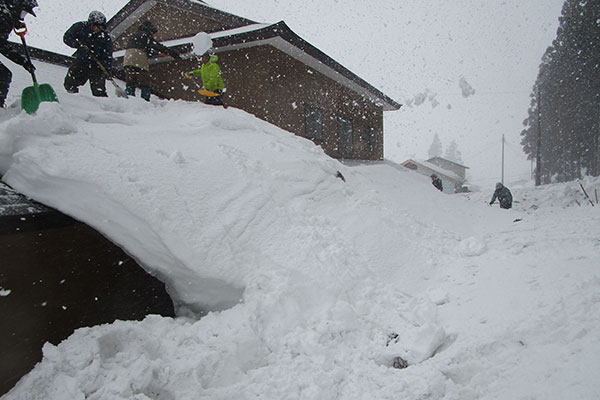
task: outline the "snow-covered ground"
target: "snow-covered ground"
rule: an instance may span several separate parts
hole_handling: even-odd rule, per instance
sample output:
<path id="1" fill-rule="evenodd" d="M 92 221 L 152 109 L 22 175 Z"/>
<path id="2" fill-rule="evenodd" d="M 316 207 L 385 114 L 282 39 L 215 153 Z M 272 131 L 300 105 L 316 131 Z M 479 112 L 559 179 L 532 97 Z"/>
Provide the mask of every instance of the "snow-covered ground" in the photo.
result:
<path id="1" fill-rule="evenodd" d="M 429 179 L 388 163 L 350 167 L 328 157 L 316 146 L 239 110 L 174 101 L 90 97 L 88 87 L 75 96 L 62 91 L 63 68 L 39 65 L 38 80 L 53 84 L 61 103 L 43 103 L 36 115 L 25 115 L 15 103 L 22 88 L 30 84 L 24 71 L 15 66 L 8 110 L 0 110 L 0 172 L 14 189 L 89 224 L 120 245 L 166 282 L 182 316 L 175 319 L 151 316 L 140 322 L 128 321 L 80 329 L 58 346 L 45 344 L 43 360 L 2 399 L 358 399 L 596 399 L 600 397 L 600 205 L 593 206 L 584 199 L 578 183 L 534 187 L 506 182 L 516 201 L 512 211 L 487 205 L 493 190 L 449 196 L 436 191 Z M 600 189 L 600 179 L 587 177 L 582 183 L 591 196 Z"/>

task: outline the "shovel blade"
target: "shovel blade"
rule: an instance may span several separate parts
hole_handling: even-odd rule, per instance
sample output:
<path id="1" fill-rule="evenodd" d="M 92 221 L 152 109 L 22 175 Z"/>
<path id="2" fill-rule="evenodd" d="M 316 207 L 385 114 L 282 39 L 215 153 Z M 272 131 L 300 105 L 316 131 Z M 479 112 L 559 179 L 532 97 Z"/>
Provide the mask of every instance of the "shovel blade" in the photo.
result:
<path id="1" fill-rule="evenodd" d="M 42 85 L 33 84 L 35 85 L 24 88 L 22 93 L 21 100 L 21 106 L 23 110 L 30 114 L 34 113 L 38 109 L 41 102 L 59 102 L 56 94 L 52 87 L 48 84 L 40 84 Z"/>
<path id="2" fill-rule="evenodd" d="M 209 97 L 213 97 L 220 96 L 220 94 L 210 91 L 206 89 L 199 89 L 197 92 L 202 95 Z"/>

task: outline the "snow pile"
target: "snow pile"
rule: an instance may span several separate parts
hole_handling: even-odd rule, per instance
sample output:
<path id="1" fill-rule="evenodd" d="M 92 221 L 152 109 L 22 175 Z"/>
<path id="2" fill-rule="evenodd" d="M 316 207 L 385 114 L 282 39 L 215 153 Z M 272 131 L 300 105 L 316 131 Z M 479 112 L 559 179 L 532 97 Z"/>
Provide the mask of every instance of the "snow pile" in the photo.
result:
<path id="1" fill-rule="evenodd" d="M 548 214 L 491 208 L 482 201 L 442 194 L 423 176 L 384 164 L 348 167 L 328 157 L 318 147 L 239 110 L 173 101 L 89 97 L 84 88 L 78 96 L 57 90 L 61 103 L 44 103 L 34 117 L 13 108 L 0 111 L 0 156 L 4 181 L 26 195 L 84 221 L 115 241 L 166 282 L 180 313 L 176 319 L 151 316 L 140 322 L 124 321 L 79 330 L 58 346 L 44 345 L 44 360 L 3 399 L 109 398 L 114 399 L 398 399 L 431 399 L 598 398 L 600 384 L 594 373 L 600 354 L 600 279 L 597 272 L 600 214 L 590 207 L 571 207 Z M 40 70 L 58 81 L 65 71 Z"/>
<path id="2" fill-rule="evenodd" d="M 208 50 L 212 48 L 212 40 L 208 34 L 204 32 L 200 32 L 192 38 L 193 53 L 200 56 L 207 52 Z"/>

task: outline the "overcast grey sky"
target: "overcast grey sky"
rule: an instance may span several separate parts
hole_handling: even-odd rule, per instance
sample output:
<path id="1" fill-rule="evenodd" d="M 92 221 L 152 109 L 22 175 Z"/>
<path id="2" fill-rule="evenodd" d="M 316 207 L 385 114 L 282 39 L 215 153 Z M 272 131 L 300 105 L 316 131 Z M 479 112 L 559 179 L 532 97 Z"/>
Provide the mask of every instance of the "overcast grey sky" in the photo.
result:
<path id="1" fill-rule="evenodd" d="M 438 133 L 445 148 L 452 140 L 456 140 L 473 180 L 482 184 L 498 180 L 500 175 L 500 140 L 504 133 L 508 141 L 506 156 L 506 173 L 508 181 L 528 176 L 530 166 L 519 147 L 521 123 L 526 116 L 530 93 L 542 55 L 555 36 L 563 0 L 462 0 L 458 2 L 437 0 L 379 0 L 368 2 L 360 0 L 254 0 L 208 0 L 211 6 L 260 22 L 276 22 L 283 20 L 299 35 L 400 103 L 407 104 L 402 110 L 385 114 L 385 156 L 400 163 L 409 157 L 425 158 L 434 134 Z M 29 19 L 29 42 L 33 45 L 65 53 L 70 52 L 61 42 L 62 33 L 75 21 L 85 19 L 90 10 L 97 9 L 111 16 L 128 2 L 123 0 L 41 0 L 37 19 Z M 434 102 L 428 101 L 419 106 L 408 106 L 415 95 L 426 92 L 434 96 Z M 461 77 L 473 87 L 476 94 L 463 98 L 459 85 Z"/>

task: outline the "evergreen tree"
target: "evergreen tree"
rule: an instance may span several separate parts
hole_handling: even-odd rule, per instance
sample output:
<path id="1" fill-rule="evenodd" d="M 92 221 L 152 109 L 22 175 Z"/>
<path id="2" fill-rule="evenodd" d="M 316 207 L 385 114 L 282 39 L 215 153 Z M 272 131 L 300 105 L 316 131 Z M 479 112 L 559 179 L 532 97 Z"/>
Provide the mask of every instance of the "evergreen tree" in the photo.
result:
<path id="1" fill-rule="evenodd" d="M 542 182 L 573 180 L 580 177 L 582 172 L 595 176 L 600 175 L 600 63 L 600 2 L 589 0 L 566 0 L 563 6 L 556 38 L 544 55 L 533 91 L 528 118 L 523 122 L 525 129 L 521 132 L 523 149 L 530 159 L 542 158 L 538 166 Z"/>
<path id="2" fill-rule="evenodd" d="M 429 158 L 438 157 L 442 155 L 442 144 L 437 133 L 434 136 L 433 141 L 428 151 Z"/>
<path id="3" fill-rule="evenodd" d="M 452 140 L 452 141 L 446 150 L 445 154 L 445 158 L 448 160 L 461 164 L 463 163 L 462 159 L 462 155 L 460 151 L 458 150 L 458 146 L 455 140 Z"/>

